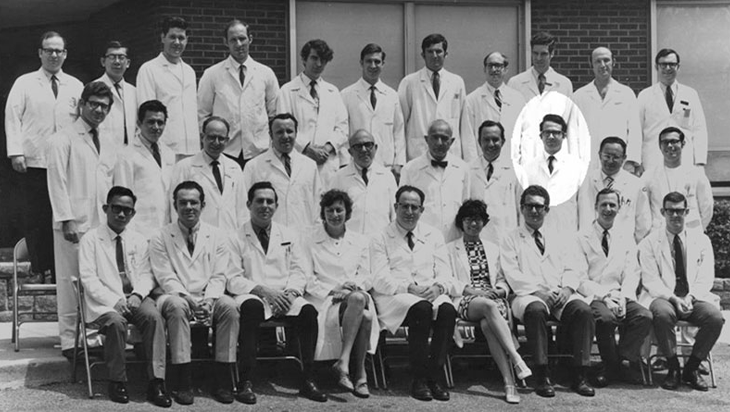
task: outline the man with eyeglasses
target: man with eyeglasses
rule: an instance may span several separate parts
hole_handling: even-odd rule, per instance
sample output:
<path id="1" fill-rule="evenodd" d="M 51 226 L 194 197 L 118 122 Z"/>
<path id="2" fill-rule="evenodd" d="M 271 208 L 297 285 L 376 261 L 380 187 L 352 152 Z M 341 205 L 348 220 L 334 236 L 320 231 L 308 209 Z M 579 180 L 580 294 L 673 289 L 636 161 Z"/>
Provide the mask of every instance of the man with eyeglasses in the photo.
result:
<path id="1" fill-rule="evenodd" d="M 394 196 L 397 189 L 397 185 L 393 174 L 385 167 L 375 160 L 380 148 L 372 134 L 363 129 L 358 129 L 349 139 L 349 150 L 352 160 L 349 165 L 341 169 L 336 173 L 332 182 L 332 188 L 339 189 L 347 192 L 353 202 L 351 219 L 347 222 L 348 229 L 370 236 L 380 233 L 395 218 L 395 212 L 390 201 Z"/>
<path id="2" fill-rule="evenodd" d="M 222 155 L 229 140 L 230 127 L 228 121 L 218 116 L 211 116 L 204 121 L 201 136 L 202 150 L 195 155 L 184 159 L 175 164 L 172 172 L 171 187 L 181 182 L 192 180 L 201 185 L 205 191 L 207 200 L 206 206 L 201 215 L 201 220 L 224 231 L 233 232 L 242 226 L 249 217 L 246 202 L 246 190 L 244 186 L 243 174 L 240 167 L 236 161 Z"/>
<path id="3" fill-rule="evenodd" d="M 511 159 L 511 138 L 518 117 L 526 101 L 520 92 L 505 84 L 504 80 L 508 70 L 509 60 L 503 53 L 496 51 L 488 54 L 484 59 L 484 71 L 486 75 L 486 82 L 467 96 L 461 118 L 461 129 L 464 160 L 468 162 L 479 158 L 480 137 L 479 132 L 481 123 L 488 120 L 500 123 L 505 131 L 501 134 L 510 138 L 508 144 L 503 146 L 502 156 L 506 159 Z M 491 209 L 488 214 L 492 215 Z"/>
<path id="4" fill-rule="evenodd" d="M 554 397 L 555 393 L 548 364 L 549 320 L 558 320 L 561 326 L 558 343 L 562 346 L 568 347 L 572 356 L 572 380 L 571 389 L 583 396 L 594 396 L 595 390 L 588 384 L 587 375 L 591 360 L 591 350 L 595 327 L 593 315 L 587 299 L 578 292 L 581 276 L 576 259 L 577 245 L 573 238 L 567 239 L 545 230 L 543 224 L 551 208 L 551 197 L 546 189 L 534 184 L 523 191 L 520 202 L 524 223 L 507 235 L 500 245 L 500 259 L 506 280 L 516 295 L 512 302 L 511 307 L 514 317 L 524 324 L 528 350 L 532 354 L 534 366 L 532 370 L 537 382 L 536 393 L 542 397 Z"/>
<path id="5" fill-rule="evenodd" d="M 655 65 L 659 82 L 641 91 L 638 96 L 639 115 L 643 131 L 642 160 L 642 167 L 646 172 L 655 167 L 661 167 L 661 154 L 657 149 L 656 140 L 661 130 L 668 126 L 674 126 L 680 129 L 686 136 L 682 162 L 687 165 L 698 165 L 703 166 L 707 163 L 708 140 L 707 126 L 703 109 L 697 92 L 692 88 L 676 81 L 677 76 L 680 69 L 680 56 L 675 50 L 666 48 L 659 51 L 655 58 Z"/>
<path id="6" fill-rule="evenodd" d="M 708 387 L 698 370 L 700 363 L 705 360 L 720 335 L 724 322 L 720 309 L 720 297 L 711 293 L 714 277 L 714 254 L 710 240 L 701 230 L 688 229 L 685 224 L 689 206 L 687 196 L 674 190 L 663 197 L 661 211 L 665 224 L 660 228 L 651 232 L 639 245 L 639 258 L 642 274 L 642 289 L 638 302 L 650 309 L 653 315 L 653 325 L 660 352 L 666 356 L 669 370 L 661 386 L 665 389 L 676 390 L 682 382 L 696 390 L 707 391 Z M 698 327 L 691 353 L 681 373 L 676 348 L 677 339 L 675 329 L 678 320 L 685 320 Z"/>
<path id="7" fill-rule="evenodd" d="M 92 82 L 85 86 L 79 100 L 79 118 L 70 126 L 49 137 L 48 158 L 48 189 L 53 212 L 53 239 L 57 284 L 57 310 L 62 353 L 69 359 L 73 357 L 76 320 L 76 300 L 71 280 L 77 276 L 79 270 L 78 243 L 87 231 L 100 225 L 107 193 L 112 186 L 112 176 L 117 160 L 117 152 L 100 133 L 99 126 L 104 120 L 113 102 L 112 92 L 107 85 L 101 82 Z"/>
<path id="8" fill-rule="evenodd" d="M 134 139 L 137 111 L 136 88 L 125 81 L 124 75 L 131 62 L 129 58 L 129 48 L 118 41 L 110 41 L 106 45 L 104 54 L 101 58 L 101 64 L 106 71 L 97 81 L 102 81 L 113 91 L 114 103 L 102 127 L 105 136 L 110 137 L 110 142 L 117 147 L 127 146 Z"/>
<path id="9" fill-rule="evenodd" d="M 41 37 L 38 52 L 41 66 L 38 70 L 20 76 L 13 85 L 8 95 L 5 110 L 5 128 L 7 152 L 19 183 L 20 194 L 22 198 L 23 233 L 29 250 L 32 273 L 40 278 L 34 277 L 34 281 L 44 281 L 47 274 L 55 284 L 52 225 L 53 219 L 47 184 L 47 169 L 46 148 L 49 137 L 72 123 L 76 117 L 78 105 L 78 98 L 82 93 L 83 85 L 80 81 L 64 72 L 62 67 L 67 55 L 65 40 L 58 32 L 45 32 Z"/>
<path id="10" fill-rule="evenodd" d="M 104 344 L 104 359 L 109 370 L 109 399 L 117 403 L 129 403 L 129 397 L 126 386 L 127 379 L 125 355 L 128 322 L 134 324 L 141 332 L 149 382 L 147 392 L 147 400 L 158 406 L 170 407 L 171 400 L 165 388 L 166 342 L 164 321 L 150 293 L 156 285 L 150 266 L 147 238 L 127 227 L 135 214 L 135 206 L 137 198 L 129 188 L 114 186 L 109 190 L 106 201 L 102 208 L 106 216 L 106 222 L 88 231 L 81 241 L 79 247 L 79 277 L 84 289 L 84 299 L 86 320 L 99 326 L 99 331 L 106 336 Z"/>
<path id="11" fill-rule="evenodd" d="M 439 230 L 420 221 L 424 209 L 425 193 L 417 187 L 405 185 L 399 188 L 395 196 L 396 220 L 371 240 L 370 249 L 374 297 L 380 323 L 393 334 L 402 326 L 409 327 L 408 340 L 409 364 L 412 379 L 410 393 L 413 398 L 424 401 L 449 401 L 450 395 L 440 382 L 456 319 L 456 310 L 449 295 L 455 293 L 452 274 L 449 265 L 447 248 Z"/>
<path id="12" fill-rule="evenodd" d="M 620 208 L 617 212 L 613 225 L 617 231 L 633 239 L 638 244 L 648 233 L 651 227 L 651 213 L 647 192 L 641 179 L 628 172 L 622 167 L 626 159 L 627 141 L 614 135 L 602 139 L 597 151 L 601 168 L 589 170 L 579 192 L 578 198 L 579 228 L 583 230 L 592 226 L 597 216 L 593 200 L 602 189 L 612 189 L 620 192 Z"/>
<path id="13" fill-rule="evenodd" d="M 664 159 L 663 165 L 658 166 L 648 171 L 642 177 L 648 197 L 652 216 L 652 230 L 659 228 L 665 223 L 661 210 L 663 206 L 662 200 L 667 193 L 674 192 L 682 193 L 687 199 L 688 207 L 688 213 L 685 219 L 685 227 L 692 229 L 697 229 L 704 231 L 712 220 L 714 205 L 711 185 L 703 169 L 691 163 L 685 164 L 683 153 L 686 144 L 685 135 L 681 128 L 670 126 L 662 130 L 659 134 L 658 144 Z"/>

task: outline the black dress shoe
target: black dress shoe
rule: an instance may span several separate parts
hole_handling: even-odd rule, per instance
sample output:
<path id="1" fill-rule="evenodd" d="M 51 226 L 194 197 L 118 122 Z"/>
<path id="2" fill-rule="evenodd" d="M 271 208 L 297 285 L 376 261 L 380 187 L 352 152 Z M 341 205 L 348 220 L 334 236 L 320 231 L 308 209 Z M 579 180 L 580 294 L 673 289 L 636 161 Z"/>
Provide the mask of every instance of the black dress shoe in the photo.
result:
<path id="1" fill-rule="evenodd" d="M 411 389 L 411 396 L 418 400 L 427 401 L 431 401 L 433 398 L 431 391 L 427 385 L 426 386 L 425 380 L 417 379 L 412 382 Z"/>
<path id="2" fill-rule="evenodd" d="M 326 402 L 327 398 L 326 394 L 319 390 L 315 383 L 310 379 L 304 380 L 304 382 L 299 392 L 300 395 L 309 399 L 313 401 L 320 402 Z"/>
<path id="3" fill-rule="evenodd" d="M 699 370 L 696 369 L 692 371 L 685 370 L 682 374 L 682 381 L 689 386 L 696 390 L 703 391 L 708 391 L 708 387 L 707 383 L 703 379 Z"/>
<path id="4" fill-rule="evenodd" d="M 595 395 L 594 389 L 588 385 L 587 381 L 582 377 L 577 377 L 571 387 L 574 391 L 580 395 L 583 396 L 591 397 Z"/>
<path id="5" fill-rule="evenodd" d="M 551 379 L 547 377 L 542 378 L 537 378 L 537 384 L 535 390 L 536 394 L 542 397 L 554 397 L 555 393 Z"/>
<path id="6" fill-rule="evenodd" d="M 430 391 L 433 398 L 440 401 L 447 401 L 450 399 L 450 395 L 448 391 L 440 385 L 437 381 L 432 381 L 427 381 L 427 385 Z"/>
<path id="7" fill-rule="evenodd" d="M 680 381 L 680 370 L 676 369 L 670 368 L 665 379 L 661 385 L 662 388 L 669 390 L 675 390 L 679 387 Z"/>
<path id="8" fill-rule="evenodd" d="M 171 407 L 172 401 L 170 397 L 167 393 L 165 389 L 164 381 L 160 379 L 154 379 L 149 382 L 147 393 L 147 400 L 153 404 L 160 407 Z"/>
<path id="9" fill-rule="evenodd" d="M 598 388 L 602 388 L 608 386 L 609 382 L 609 380 L 604 370 L 597 372 L 593 381 L 593 385 Z"/>
<path id="10" fill-rule="evenodd" d="M 108 388 L 108 393 L 110 400 L 116 403 L 125 403 L 125 404 L 129 402 L 129 398 L 126 386 L 123 382 L 111 381 L 110 380 Z"/>
<path id="11" fill-rule="evenodd" d="M 214 390 L 212 394 L 213 398 L 217 401 L 224 404 L 230 404 L 234 402 L 234 397 L 232 391 L 228 389 L 219 387 Z"/>
<path id="12" fill-rule="evenodd" d="M 186 390 L 173 391 L 173 398 L 175 402 L 181 405 L 189 405 L 193 404 L 194 400 L 194 395 L 192 389 L 184 389 Z"/>
<path id="13" fill-rule="evenodd" d="M 256 404 L 257 400 L 256 395 L 252 389 L 252 383 L 249 379 L 241 383 L 241 384 L 239 389 L 235 396 L 236 400 L 242 403 L 247 404 Z"/>
<path id="14" fill-rule="evenodd" d="M 698 368 L 698 372 L 702 375 L 709 375 L 709 371 L 706 366 L 702 363 L 701 362 Z"/>

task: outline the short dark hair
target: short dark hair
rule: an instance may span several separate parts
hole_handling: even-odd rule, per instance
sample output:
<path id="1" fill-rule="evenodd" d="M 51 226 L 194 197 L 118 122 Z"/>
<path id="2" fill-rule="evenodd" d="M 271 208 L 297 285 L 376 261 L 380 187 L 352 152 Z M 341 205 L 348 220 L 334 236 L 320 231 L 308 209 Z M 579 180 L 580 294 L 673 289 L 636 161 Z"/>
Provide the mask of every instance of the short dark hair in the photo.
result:
<path id="1" fill-rule="evenodd" d="M 332 189 L 322 194 L 320 202 L 320 216 L 323 221 L 325 220 L 325 208 L 331 206 L 336 202 L 340 201 L 344 204 L 346 212 L 346 220 L 351 219 L 353 203 L 349 195 L 345 192 L 341 190 L 336 189 Z"/>
<path id="2" fill-rule="evenodd" d="M 562 116 L 555 114 L 546 114 L 541 122 L 539 126 L 541 132 L 543 128 L 543 127 L 546 122 L 551 122 L 556 123 L 560 125 L 563 132 L 567 132 L 567 124 L 563 118 Z"/>
<path id="3" fill-rule="evenodd" d="M 95 96 L 109 99 L 109 106 L 111 107 L 113 103 L 113 94 L 109 87 L 104 83 L 100 81 L 96 81 L 86 84 L 80 97 L 82 101 L 87 102 L 91 96 Z"/>
<path id="4" fill-rule="evenodd" d="M 555 37 L 549 32 L 542 31 L 534 34 L 531 38 L 530 43 L 531 48 L 537 45 L 544 45 L 548 46 L 548 51 L 553 52 L 556 41 Z"/>
<path id="5" fill-rule="evenodd" d="M 213 115 L 205 119 L 202 126 L 202 132 L 204 133 L 207 126 L 210 122 L 214 121 L 218 121 L 224 124 L 227 130 L 227 134 L 231 133 L 230 132 L 230 125 L 228 121 L 222 117 Z"/>
<path id="6" fill-rule="evenodd" d="M 245 28 L 247 36 L 250 38 L 252 37 L 252 34 L 249 27 L 249 24 L 243 22 L 242 20 L 236 18 L 227 23 L 227 24 L 223 30 L 222 34 L 223 38 L 227 40 L 228 36 L 228 31 L 233 27 L 238 26 L 236 25 L 241 25 Z"/>
<path id="7" fill-rule="evenodd" d="M 446 38 L 441 34 L 437 33 L 433 33 L 426 36 L 422 41 L 421 48 L 423 53 L 428 48 L 433 45 L 437 44 L 442 43 L 444 51 L 447 51 L 448 47 L 448 42 Z"/>
<path id="8" fill-rule="evenodd" d="M 472 217 L 480 218 L 485 224 L 489 221 L 489 215 L 487 211 L 487 206 L 484 201 L 477 199 L 467 199 L 460 207 L 456 215 L 455 224 L 457 228 L 463 231 L 463 222 L 465 218 Z"/>
<path id="9" fill-rule="evenodd" d="M 687 199 L 682 193 L 674 191 L 665 195 L 662 202 L 662 208 L 664 208 L 665 207 L 667 202 L 675 203 L 684 202 L 685 209 L 687 206 Z"/>
<path id="10" fill-rule="evenodd" d="M 419 197 L 421 201 L 421 205 L 422 207 L 425 202 L 425 196 L 424 192 L 420 189 L 414 186 L 406 185 L 404 185 L 399 188 L 398 189 L 395 195 L 395 202 L 398 203 L 400 196 L 405 192 L 415 192 Z"/>
<path id="11" fill-rule="evenodd" d="M 184 18 L 176 16 L 168 16 L 163 19 L 161 26 L 161 33 L 163 36 L 167 34 L 171 28 L 178 28 L 183 30 L 187 32 L 188 28 L 188 24 Z"/>
<path id="12" fill-rule="evenodd" d="M 545 206 L 549 207 L 550 201 L 550 197 L 548 191 L 543 187 L 539 185 L 529 185 L 522 193 L 520 199 L 520 205 L 522 208 L 525 204 L 525 200 L 527 196 L 539 196 L 544 198 L 545 202 Z"/>
<path id="13" fill-rule="evenodd" d="M 604 138 L 601 142 L 599 146 L 599 153 L 600 153 L 605 145 L 610 144 L 619 144 L 623 150 L 623 154 L 626 154 L 627 147 L 627 143 L 622 139 L 620 137 L 614 136 L 610 136 L 605 138 Z"/>
<path id="14" fill-rule="evenodd" d="M 126 187 L 118 186 L 113 186 L 109 191 L 106 198 L 106 204 L 110 204 L 112 200 L 116 197 L 128 196 L 133 199 L 133 204 L 136 204 L 137 198 L 134 194 L 132 190 Z"/>
<path id="15" fill-rule="evenodd" d="M 595 200 L 595 205 L 597 205 L 599 200 L 601 196 L 606 196 L 611 194 L 615 194 L 617 197 L 618 202 L 620 205 L 622 199 L 621 194 L 617 189 L 611 188 L 606 187 L 606 188 L 601 189 L 596 195 Z"/>
<path id="16" fill-rule="evenodd" d="M 505 139 L 505 131 L 503 125 L 499 122 L 491 120 L 486 120 L 479 126 L 478 131 L 478 142 L 481 138 L 481 133 L 483 129 L 490 127 L 497 127 L 500 131 L 501 139 L 504 143 Z"/>
<path id="17" fill-rule="evenodd" d="M 309 41 L 305 43 L 301 50 L 300 56 L 302 61 L 306 61 L 310 54 L 311 50 L 314 50 L 323 62 L 327 63 L 333 60 L 334 55 L 333 51 L 325 41 L 320 39 L 315 39 Z"/>
<path id="18" fill-rule="evenodd" d="M 173 192 L 173 203 L 176 203 L 177 195 L 180 190 L 197 190 L 200 195 L 200 203 L 204 203 L 205 196 L 203 188 L 195 181 L 188 180 L 180 183 L 176 186 Z"/>
<path id="19" fill-rule="evenodd" d="M 492 55 L 498 53 L 503 57 L 504 63 L 503 63 L 505 68 L 509 66 L 509 61 L 508 57 L 504 53 L 497 51 L 493 51 L 486 55 L 483 60 L 483 65 L 486 69 L 488 58 Z"/>
<path id="20" fill-rule="evenodd" d="M 381 53 L 383 61 L 384 61 L 386 57 L 386 53 L 383 51 L 382 47 L 377 44 L 373 43 L 368 43 L 362 50 L 360 54 L 360 61 L 364 60 L 365 56 L 376 53 Z"/>
<path id="21" fill-rule="evenodd" d="M 296 118 L 293 114 L 286 112 L 288 113 L 280 113 L 276 115 L 269 120 L 269 128 L 270 134 L 272 131 L 272 127 L 275 120 L 291 120 L 293 121 L 295 126 L 295 130 L 298 131 L 298 122 Z"/>
<path id="22" fill-rule="evenodd" d="M 680 61 L 680 57 L 678 53 L 674 50 L 670 48 L 663 48 L 656 54 L 655 59 L 655 64 L 659 64 L 659 59 L 668 56 L 674 53 L 677 57 L 677 63 L 681 62 Z"/>
<path id="23" fill-rule="evenodd" d="M 679 136 L 680 141 L 684 142 L 685 138 L 685 135 L 681 129 L 677 127 L 673 126 L 671 126 L 664 128 L 659 134 L 659 144 L 661 144 L 661 138 L 666 134 L 673 133 L 677 133 Z"/>
<path id="24" fill-rule="evenodd" d="M 163 103 L 158 100 L 148 100 L 140 105 L 138 109 L 138 119 L 140 123 L 144 120 L 147 112 L 152 112 L 156 113 L 163 112 L 166 121 L 168 117 L 167 108 Z"/>
<path id="25" fill-rule="evenodd" d="M 108 50 L 111 49 L 118 49 L 122 48 L 126 50 L 127 54 L 129 53 L 129 47 L 125 45 L 120 41 L 116 40 L 112 40 L 108 42 L 107 42 L 104 48 L 104 53 L 102 57 L 105 57 Z"/>
<path id="26" fill-rule="evenodd" d="M 258 190 L 269 189 L 273 191 L 275 196 L 275 200 L 278 204 L 278 195 L 276 191 L 271 182 L 267 181 L 260 181 L 253 184 L 249 189 L 247 193 L 247 198 L 248 202 L 252 202 L 255 196 L 255 192 Z"/>
<path id="27" fill-rule="evenodd" d="M 43 48 L 43 41 L 50 38 L 57 37 L 61 38 L 64 44 L 64 49 L 65 47 L 66 49 L 67 45 L 65 38 L 55 31 L 47 31 L 42 34 L 40 38 L 39 44 L 39 48 Z"/>

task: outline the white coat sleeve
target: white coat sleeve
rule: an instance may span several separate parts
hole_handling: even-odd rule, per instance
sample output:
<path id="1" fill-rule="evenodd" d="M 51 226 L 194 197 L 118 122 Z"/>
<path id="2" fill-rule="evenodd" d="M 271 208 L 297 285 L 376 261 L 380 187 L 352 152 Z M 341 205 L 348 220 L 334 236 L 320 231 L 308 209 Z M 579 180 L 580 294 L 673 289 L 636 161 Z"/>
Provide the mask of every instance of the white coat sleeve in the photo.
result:
<path id="1" fill-rule="evenodd" d="M 654 245 L 652 244 L 655 237 L 650 235 L 639 244 L 639 259 L 641 271 L 641 281 L 644 289 L 646 289 L 651 296 L 657 298 L 668 299 L 675 294 L 664 283 L 661 278 L 658 256 L 655 255 Z"/>
<path id="2" fill-rule="evenodd" d="M 81 238 L 79 248 L 79 276 L 80 280 L 83 285 L 86 296 L 105 306 L 112 307 L 121 299 L 117 294 L 102 283 L 99 277 L 96 261 L 96 254 L 104 252 L 96 250 L 96 245 L 92 236 L 85 236 Z"/>
<path id="3" fill-rule="evenodd" d="M 24 139 L 22 132 L 22 116 L 26 105 L 25 101 L 26 97 L 22 90 L 22 85 L 19 85 L 17 79 L 8 95 L 5 108 L 5 128 L 7 151 L 7 157 L 24 155 L 23 143 Z"/>
<path id="4" fill-rule="evenodd" d="M 68 185 L 68 166 L 71 149 L 69 139 L 64 135 L 59 133 L 49 137 L 49 146 L 47 156 L 47 178 L 48 190 L 53 212 L 53 216 L 54 222 L 62 222 L 74 219 L 73 206 L 70 199 Z"/>

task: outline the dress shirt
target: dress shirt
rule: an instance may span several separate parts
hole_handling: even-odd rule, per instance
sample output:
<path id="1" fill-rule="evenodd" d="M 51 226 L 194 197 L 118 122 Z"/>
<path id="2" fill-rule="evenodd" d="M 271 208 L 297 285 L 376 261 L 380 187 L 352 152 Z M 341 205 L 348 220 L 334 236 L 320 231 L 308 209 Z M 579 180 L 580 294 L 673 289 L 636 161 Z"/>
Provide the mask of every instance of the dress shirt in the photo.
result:
<path id="1" fill-rule="evenodd" d="M 507 85 L 521 93 L 528 103 L 534 97 L 540 96 L 537 80 L 539 75 L 534 66 L 510 78 Z M 573 86 L 571 81 L 566 77 L 558 73 L 551 67 L 544 73 L 545 79 L 545 87 L 543 95 L 551 91 L 555 91 L 569 98 L 573 95 Z"/>
<path id="2" fill-rule="evenodd" d="M 138 106 L 136 98 L 136 88 L 123 79 L 118 82 L 121 92 L 121 96 L 115 87 L 115 83 L 106 73 L 94 81 L 100 81 L 106 84 L 112 92 L 113 98 L 113 103 L 104 121 L 100 124 L 99 128 L 103 135 L 109 139 L 107 142 L 114 145 L 109 147 L 121 147 L 125 145 L 125 127 L 127 135 L 127 144 L 131 144 L 135 134 L 137 119 L 137 110 Z"/>

